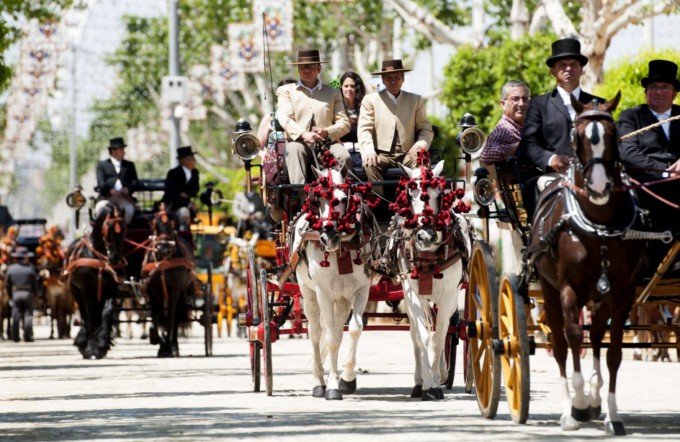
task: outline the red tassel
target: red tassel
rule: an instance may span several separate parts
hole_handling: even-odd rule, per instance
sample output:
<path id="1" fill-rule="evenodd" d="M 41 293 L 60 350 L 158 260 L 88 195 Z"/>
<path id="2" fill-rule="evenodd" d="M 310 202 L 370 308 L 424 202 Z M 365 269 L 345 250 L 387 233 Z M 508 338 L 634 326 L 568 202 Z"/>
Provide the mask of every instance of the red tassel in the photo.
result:
<path id="1" fill-rule="evenodd" d="M 420 275 L 419 268 L 416 266 L 415 266 L 410 276 L 410 278 L 415 280 L 419 279 Z"/>
<path id="2" fill-rule="evenodd" d="M 436 265 L 435 268 L 435 274 L 432 276 L 436 279 L 442 279 L 443 277 L 443 273 L 441 273 L 441 270 L 440 265 Z"/>
<path id="3" fill-rule="evenodd" d="M 320 262 L 320 266 L 324 268 L 326 268 L 330 266 L 330 262 L 328 260 L 329 253 L 328 252 L 324 252 L 324 259 Z"/>
<path id="4" fill-rule="evenodd" d="M 356 257 L 353 261 L 354 264 L 359 265 L 363 264 L 363 259 L 362 261 L 360 251 L 357 251 L 357 253 Z"/>

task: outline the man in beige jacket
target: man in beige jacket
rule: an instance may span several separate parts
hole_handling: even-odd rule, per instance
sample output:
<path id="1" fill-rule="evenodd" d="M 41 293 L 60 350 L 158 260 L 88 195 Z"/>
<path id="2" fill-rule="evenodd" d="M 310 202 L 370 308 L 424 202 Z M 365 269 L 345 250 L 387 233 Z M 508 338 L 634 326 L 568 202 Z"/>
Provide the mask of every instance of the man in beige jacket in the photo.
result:
<path id="1" fill-rule="evenodd" d="M 400 163 L 412 167 L 416 165 L 418 151 L 422 148 L 428 149 L 434 135 L 431 123 L 427 120 L 424 103 L 421 96 L 401 90 L 404 80 L 404 73 L 412 70 L 404 68 L 401 60 L 383 60 L 381 71 L 372 73 L 374 75 L 381 75 L 386 90 L 367 95 L 362 102 L 358 124 L 358 140 L 363 164 L 369 181 L 379 181 L 383 179 L 383 171 Z"/>
<path id="2" fill-rule="evenodd" d="M 283 85 L 277 89 L 277 117 L 285 132 L 288 141 L 286 147 L 286 163 L 291 184 L 302 184 L 308 181 L 306 174 L 308 163 L 313 160 L 314 153 L 311 147 L 314 143 L 330 138 L 334 143 L 330 146 L 330 150 L 344 169 L 351 168 L 351 159 L 347 150 L 338 140 L 350 131 L 350 123 L 343 106 L 340 91 L 320 81 L 321 64 L 327 61 L 321 61 L 318 50 L 299 50 L 298 61 L 290 64 L 297 65 L 300 79 L 297 83 Z"/>

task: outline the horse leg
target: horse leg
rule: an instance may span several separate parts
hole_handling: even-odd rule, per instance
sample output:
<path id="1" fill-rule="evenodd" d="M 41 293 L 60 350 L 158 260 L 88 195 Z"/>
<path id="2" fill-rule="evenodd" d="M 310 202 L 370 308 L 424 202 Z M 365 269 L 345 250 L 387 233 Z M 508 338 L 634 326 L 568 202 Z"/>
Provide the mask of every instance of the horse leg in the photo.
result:
<path id="1" fill-rule="evenodd" d="M 308 322 L 308 331 L 313 350 L 313 376 L 315 384 L 312 395 L 314 397 L 321 398 L 325 397 L 326 389 L 326 383 L 324 377 L 323 358 L 320 347 L 320 342 L 323 332 L 320 314 L 320 308 L 317 301 L 315 292 L 306 287 L 304 284 L 300 284 L 300 290 L 303 296 L 304 302 L 303 304 L 304 312 Z"/>
<path id="2" fill-rule="evenodd" d="M 438 399 L 444 399 L 444 391 L 442 386 L 446 381 L 448 373 L 446 368 L 445 353 L 445 343 L 451 318 L 457 309 L 458 295 L 458 287 L 450 293 L 447 289 L 443 291 L 439 303 L 437 304 L 438 308 L 435 333 L 432 341 L 434 353 L 432 363 L 432 369 L 435 382 L 437 382 L 436 389 Z M 457 272 L 455 281 L 460 280 Z M 455 347 L 450 350 L 455 352 Z M 447 281 L 452 280 L 445 277 Z"/>
<path id="3" fill-rule="evenodd" d="M 580 350 L 583 330 L 579 322 L 579 315 L 580 309 L 578 305 L 576 294 L 571 286 L 566 285 L 562 288 L 560 298 L 564 319 L 564 333 L 572 354 L 573 364 L 572 386 L 574 389 L 574 396 L 572 400 L 571 416 L 575 419 L 582 422 L 588 421 L 590 416 L 588 408 L 589 406 L 588 399 L 585 394 L 585 381 L 581 370 L 580 357 Z"/>
<path id="4" fill-rule="evenodd" d="M 349 324 L 349 336 L 351 340 L 351 344 L 350 348 L 343 372 L 340 378 L 339 387 L 341 393 L 350 394 L 355 392 L 357 387 L 356 378 L 356 357 L 358 342 L 363 330 L 363 318 L 364 310 L 368 300 L 369 295 L 368 291 L 363 288 L 355 293 L 351 317 Z"/>
<path id="5" fill-rule="evenodd" d="M 320 289 L 317 285 L 317 298 L 321 311 L 321 316 L 325 330 L 323 343 L 330 360 L 329 371 L 327 379 L 327 388 L 325 398 L 328 400 L 342 400 L 342 394 L 339 389 L 338 356 L 345 321 L 349 315 L 350 305 L 346 300 L 336 303 L 331 298 L 333 294 L 325 293 L 320 293 Z"/>
<path id="6" fill-rule="evenodd" d="M 565 334 L 560 332 L 564 330 L 564 320 L 560 306 L 560 296 L 558 291 L 543 281 L 544 303 L 544 310 L 551 330 L 552 346 L 553 355 L 558 365 L 560 373 L 560 382 L 562 386 L 562 397 L 563 401 L 562 412 L 560 419 L 560 426 L 563 431 L 577 430 L 579 426 L 578 422 L 571 416 L 571 411 L 572 405 L 566 371 L 566 362 L 568 350 L 567 340 Z"/>
<path id="7" fill-rule="evenodd" d="M 606 433 L 616 435 L 626 435 L 625 428 L 622 419 L 619 417 L 615 391 L 616 389 L 617 375 L 622 359 L 622 346 L 624 326 L 635 295 L 634 288 L 626 288 L 620 291 L 621 297 L 617 297 L 617 301 L 624 300 L 628 302 L 616 305 L 611 319 L 610 332 L 610 345 L 607 352 L 607 363 L 609 374 L 609 392 L 607 400 L 608 404 L 608 411 L 604 422 Z"/>
<path id="8" fill-rule="evenodd" d="M 601 304 L 595 311 L 592 317 L 590 335 L 590 340 L 592 345 L 593 357 L 593 373 L 590 380 L 590 420 L 599 419 L 601 412 L 601 406 L 602 400 L 600 392 L 603 385 L 603 379 L 601 371 L 601 344 L 606 332 L 607 321 L 611 315 L 611 310 L 607 304 Z"/>
<path id="9" fill-rule="evenodd" d="M 414 382 L 414 386 L 410 396 L 413 398 L 421 398 L 423 390 L 422 365 L 421 360 L 421 351 L 418 342 L 416 327 L 413 325 L 417 323 L 412 316 L 411 309 L 407 308 L 407 316 L 410 324 L 409 331 L 413 346 L 415 363 Z"/>
<path id="10" fill-rule="evenodd" d="M 420 364 L 421 371 L 420 376 L 422 382 L 421 387 L 421 399 L 425 401 L 437 399 L 437 395 L 435 390 L 439 385 L 439 381 L 436 382 L 433 374 L 432 365 L 436 361 L 431 361 L 429 352 L 431 345 L 432 332 L 431 313 L 428 301 L 423 297 L 419 296 L 414 286 L 418 283 L 410 281 L 403 284 L 404 290 L 404 297 L 409 315 L 411 336 L 414 343 L 414 352 L 419 359 L 416 363 L 416 365 Z M 417 387 L 413 388 L 412 397 L 416 391 Z"/>

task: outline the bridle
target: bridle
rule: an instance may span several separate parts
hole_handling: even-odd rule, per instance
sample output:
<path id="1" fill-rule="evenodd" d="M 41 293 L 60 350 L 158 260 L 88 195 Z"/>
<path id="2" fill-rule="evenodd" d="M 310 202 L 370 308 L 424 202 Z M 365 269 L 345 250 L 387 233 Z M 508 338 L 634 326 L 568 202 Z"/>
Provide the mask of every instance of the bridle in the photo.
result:
<path id="1" fill-rule="evenodd" d="M 174 222 L 165 210 L 160 210 L 155 216 L 153 222 L 153 229 L 154 235 L 150 238 L 152 245 L 151 249 L 157 254 L 159 254 L 162 248 L 164 256 L 158 256 L 159 259 L 174 255 L 177 246 L 176 233 L 174 229 Z M 164 233 L 159 233 L 162 229 Z"/>

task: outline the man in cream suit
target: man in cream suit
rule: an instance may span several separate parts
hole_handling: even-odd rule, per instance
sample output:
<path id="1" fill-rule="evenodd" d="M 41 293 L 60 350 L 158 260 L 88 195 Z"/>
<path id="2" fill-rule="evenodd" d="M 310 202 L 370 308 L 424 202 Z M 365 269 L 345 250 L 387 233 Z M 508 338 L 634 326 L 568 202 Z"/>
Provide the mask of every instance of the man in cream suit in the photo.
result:
<path id="1" fill-rule="evenodd" d="M 343 145 L 337 141 L 350 131 L 350 123 L 343 106 L 340 91 L 322 83 L 318 78 L 321 71 L 321 64 L 327 61 L 321 61 L 318 50 L 299 50 L 298 61 L 290 64 L 297 65 L 300 79 L 297 83 L 283 85 L 277 89 L 277 117 L 285 132 L 288 141 L 286 147 L 286 162 L 290 184 L 302 184 L 308 181 L 306 174 L 309 162 L 313 160 L 314 153 L 311 147 L 314 143 L 321 142 L 328 138 L 335 142 L 330 146 L 330 150 L 343 168 L 349 169 L 351 165 L 350 155 Z"/>
<path id="2" fill-rule="evenodd" d="M 412 70 L 404 68 L 401 60 L 383 60 L 381 71 L 372 73 L 374 75 L 381 75 L 386 90 L 367 95 L 362 102 L 358 124 L 358 140 L 363 164 L 369 181 L 379 181 L 383 179 L 382 173 L 388 168 L 397 167 L 398 162 L 410 167 L 416 166 L 417 152 L 422 148 L 428 149 L 434 135 L 431 123 L 427 120 L 424 103 L 421 96 L 401 90 L 404 80 L 404 73 Z"/>

